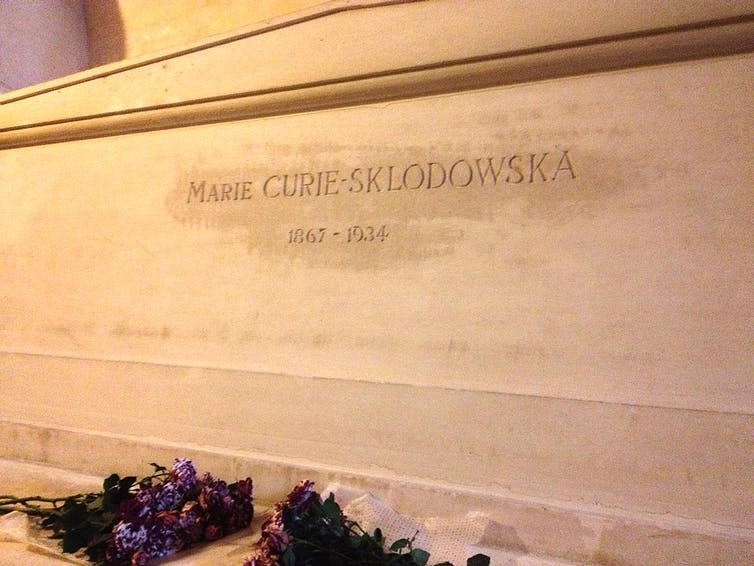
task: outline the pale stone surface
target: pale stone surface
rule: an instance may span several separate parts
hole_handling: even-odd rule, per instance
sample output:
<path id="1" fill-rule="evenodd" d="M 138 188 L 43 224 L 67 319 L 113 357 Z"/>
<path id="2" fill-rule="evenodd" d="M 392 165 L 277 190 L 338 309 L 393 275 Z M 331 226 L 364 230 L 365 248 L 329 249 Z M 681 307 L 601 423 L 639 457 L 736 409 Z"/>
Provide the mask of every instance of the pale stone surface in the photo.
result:
<path id="1" fill-rule="evenodd" d="M 750 57 L 739 57 L 390 104 L 21 149 L 2 155 L 3 253 L 5 325 L 0 333 L 6 351 L 231 368 L 285 374 L 400 383 L 745 413 L 751 408 L 752 281 L 751 162 L 747 159 L 752 117 L 747 107 L 723 105 L 752 93 Z M 374 241 L 347 241 L 352 226 L 371 227 Z M 282 197 L 284 175 L 297 196 Z M 502 170 L 495 185 L 488 166 Z M 302 174 L 309 185 L 300 197 Z"/>
<path id="2" fill-rule="evenodd" d="M 330 15 L 317 18 L 317 10 L 295 26 L 257 24 L 205 44 L 189 45 L 178 51 L 144 56 L 119 65 L 105 66 L 17 93 L 0 114 L 0 129 L 61 119 L 121 112 L 138 108 L 146 109 L 196 101 L 253 94 L 249 106 L 266 94 L 303 90 L 324 83 L 366 82 L 370 79 L 459 66 L 475 77 L 474 65 L 503 60 L 513 68 L 495 74 L 510 75 L 504 82 L 519 82 L 619 66 L 623 60 L 640 64 L 754 48 L 751 29 L 754 0 L 701 3 L 657 1 L 649 8 L 632 0 L 591 4 L 587 12 L 577 0 L 554 2 L 542 0 L 501 4 L 498 0 L 478 0 L 460 5 L 456 0 L 385 3 L 375 0 L 360 2 L 340 0 L 321 7 Z M 746 31 L 733 33 L 731 40 L 723 25 L 712 36 L 691 33 L 696 29 L 703 32 L 709 22 L 738 22 Z M 455 81 L 442 74 L 433 80 L 453 86 Z M 594 51 L 604 44 L 613 44 L 607 55 Z M 377 92 L 385 86 L 379 83 L 366 88 Z M 54 98 L 37 95 L 54 89 Z M 635 56 L 633 45 L 638 43 L 641 56 Z M 407 97 L 408 85 L 397 95 Z M 277 112 L 292 112 L 291 104 Z M 713 51 L 699 51 L 711 43 Z M 684 31 L 667 34 L 674 27 Z M 443 40 L 430 42 L 431 35 Z"/>
<path id="3" fill-rule="evenodd" d="M 509 550 L 570 560 L 630 564 L 752 562 L 754 351 L 752 148 L 752 56 L 745 54 L 502 87 L 505 82 L 555 76 L 541 70 L 567 60 L 566 73 L 585 73 L 578 58 L 591 50 L 549 49 L 538 26 L 501 37 L 498 29 L 480 31 L 475 44 L 456 39 L 413 56 L 400 46 L 423 44 L 419 26 L 404 26 L 401 42 L 362 63 L 339 53 L 338 35 L 326 34 L 318 70 L 304 57 L 298 67 L 245 78 L 225 71 L 252 64 L 236 41 L 165 60 L 164 79 L 186 89 L 163 92 L 155 62 L 3 99 L 0 162 L 0 271 L 0 372 L 3 376 L 1 454 L 99 474 L 193 451 L 221 471 L 259 465 L 262 489 L 278 497 L 303 474 L 369 486 L 405 510 L 489 511 L 499 528 L 490 539 Z M 374 46 L 392 17 L 431 9 L 437 3 L 410 3 L 323 18 L 317 25 Z M 560 41 L 588 39 L 606 48 L 601 57 L 618 57 L 625 43 L 597 38 L 595 21 L 557 27 Z M 539 66 L 527 76 L 528 57 L 509 67 L 483 66 L 506 49 L 525 49 L 534 45 Z M 269 54 L 296 36 L 296 26 L 258 36 Z M 628 33 L 642 51 L 656 32 Z M 663 36 L 663 54 L 683 35 L 679 30 Z M 260 101 L 271 106 L 256 115 L 242 107 Z M 714 4 L 745 14 L 749 3 Z M 632 24 L 656 15 L 636 7 Z M 602 33 L 629 32 L 608 19 Z M 373 30 L 361 38 L 345 21 Z M 480 21 L 461 17 L 458 30 Z"/>
<path id="4" fill-rule="evenodd" d="M 162 459 L 174 457 L 183 447 L 204 446 L 344 470 L 359 470 L 380 476 L 419 478 L 431 484 L 462 486 L 499 497 L 537 497 L 580 505 L 600 504 L 605 509 L 686 517 L 745 529 L 751 524 L 753 455 L 748 443 L 754 434 L 754 421 L 749 415 L 657 408 L 430 388 L 423 388 L 197 369 L 5 355 L 2 367 L 7 402 L 3 417 L 20 421 L 44 421 L 48 426 L 98 431 L 106 438 L 80 446 L 65 436 L 18 433 L 3 436 L 6 456 L 104 474 L 111 470 L 159 459 L 146 449 L 134 456 L 132 448 L 117 439 L 122 435 L 169 440 L 176 445 Z M 281 485 L 260 482 L 260 493 L 282 492 L 296 477 Z M 24 406 L 24 399 L 35 399 L 34 407 Z"/>
<path id="5" fill-rule="evenodd" d="M 180 46 L 249 24 L 277 17 L 325 3 L 320 0 L 258 0 L 254 2 L 217 0 L 163 0 L 156 2 L 149 0 L 118 0 L 114 2 L 102 2 L 98 0 L 88 0 L 85 4 L 92 66 L 134 57 L 176 46 Z"/>
<path id="6" fill-rule="evenodd" d="M 48 497 L 55 497 L 101 490 L 103 478 L 58 468 L 0 458 L 0 475 L 1 479 L 0 492 L 4 495 L 16 495 L 21 496 L 28 495 Z"/>

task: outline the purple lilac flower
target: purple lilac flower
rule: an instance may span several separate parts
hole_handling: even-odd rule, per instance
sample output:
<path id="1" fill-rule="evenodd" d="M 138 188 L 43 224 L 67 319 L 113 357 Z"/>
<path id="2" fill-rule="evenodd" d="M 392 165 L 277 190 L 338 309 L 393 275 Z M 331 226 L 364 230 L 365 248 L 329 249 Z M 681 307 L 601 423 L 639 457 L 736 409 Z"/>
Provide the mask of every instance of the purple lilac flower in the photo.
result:
<path id="1" fill-rule="evenodd" d="M 223 527 L 220 525 L 215 523 L 213 524 L 208 524 L 205 528 L 205 540 L 210 541 L 216 540 L 223 537 L 225 533 Z"/>
<path id="2" fill-rule="evenodd" d="M 314 483 L 309 480 L 301 480 L 294 488 L 284 501 L 283 504 L 287 506 L 294 512 L 303 510 L 312 498 L 319 498 L 319 496 L 314 490 Z"/>
<path id="3" fill-rule="evenodd" d="M 121 521 L 113 528 L 113 536 L 115 545 L 119 553 L 126 554 L 136 551 L 146 542 L 148 535 L 148 529 L 143 525 L 135 525 L 131 523 Z"/>
<path id="4" fill-rule="evenodd" d="M 188 544 L 201 541 L 204 534 L 206 519 L 201 507 L 197 501 L 190 501 L 184 505 L 179 516 L 180 528 Z"/>
<path id="5" fill-rule="evenodd" d="M 250 477 L 243 480 L 239 480 L 236 484 L 236 488 L 239 494 L 246 499 L 251 499 L 253 488 L 253 483 Z"/>
<path id="6" fill-rule="evenodd" d="M 269 540 L 267 542 L 267 547 L 274 552 L 281 555 L 285 550 L 290 540 L 290 536 L 286 530 L 281 514 L 275 514 L 267 525 L 265 531 Z"/>
<path id="7" fill-rule="evenodd" d="M 224 481 L 215 479 L 208 473 L 197 479 L 195 469 L 189 460 L 176 460 L 168 479 L 162 483 L 142 485 L 134 497 L 124 502 L 119 510 L 119 521 L 113 530 L 110 544 L 106 552 L 107 563 L 118 564 L 130 559 L 132 566 L 142 566 L 148 564 L 150 559 L 169 556 L 200 540 L 214 540 L 249 525 L 253 516 L 252 481 L 248 478 L 230 486 Z"/>
<path id="8" fill-rule="evenodd" d="M 131 561 L 131 566 L 147 566 L 152 558 L 149 553 L 143 550 L 140 550 L 133 554 Z"/>
<path id="9" fill-rule="evenodd" d="M 224 481 L 211 479 L 210 475 L 210 481 L 202 482 L 203 485 L 199 494 L 199 500 L 203 507 L 210 509 L 223 507 L 226 503 L 227 499 L 230 498 L 230 493 L 227 485 Z"/>
<path id="10" fill-rule="evenodd" d="M 133 509 L 137 515 L 142 517 L 148 514 L 150 514 L 155 505 L 155 488 L 148 486 L 142 486 L 136 494 L 134 498 L 135 504 Z"/>
<path id="11" fill-rule="evenodd" d="M 251 477 L 244 480 L 240 480 L 236 483 L 232 492 L 234 503 L 233 511 L 228 522 L 228 527 L 232 533 L 248 526 L 254 512 L 252 495 L 253 487 Z"/>
<path id="12" fill-rule="evenodd" d="M 319 500 L 319 495 L 314 489 L 314 483 L 308 480 L 303 480 L 296 485 L 286 498 L 275 505 L 272 515 L 262 524 L 262 534 L 259 540 L 254 546 L 252 552 L 245 560 L 243 566 L 273 566 L 279 564 L 280 558 L 286 550 L 291 538 L 284 521 L 284 514 L 286 510 L 293 513 L 294 517 L 300 516 L 314 502 Z"/>
<path id="13" fill-rule="evenodd" d="M 170 475 L 171 479 L 177 483 L 184 491 L 189 491 L 194 488 L 197 481 L 197 474 L 191 460 L 185 459 L 176 459 L 171 470 Z"/>
<path id="14" fill-rule="evenodd" d="M 246 558 L 242 566 L 278 566 L 279 562 L 278 556 L 273 556 L 266 552 L 265 549 L 259 548 L 253 550 L 251 555 Z"/>
<path id="15" fill-rule="evenodd" d="M 127 499 L 120 504 L 119 511 L 119 517 L 123 522 L 136 523 L 143 522 L 151 512 L 151 504 L 146 504 L 138 498 L 138 494 L 134 498 Z"/>
<path id="16" fill-rule="evenodd" d="M 285 530 L 282 515 L 282 508 L 277 503 L 274 514 L 266 520 L 262 526 L 262 533 L 260 538 L 254 546 L 251 553 L 244 561 L 243 566 L 270 566 L 277 565 L 290 540 L 290 536 Z"/>
<path id="17" fill-rule="evenodd" d="M 153 505 L 156 512 L 159 512 L 172 509 L 182 505 L 185 493 L 177 484 L 170 481 L 167 481 L 157 488 L 154 493 Z"/>
<path id="18" fill-rule="evenodd" d="M 155 558 L 170 556 L 176 553 L 186 545 L 183 539 L 178 514 L 174 512 L 163 512 L 157 514 L 154 519 L 150 529 L 148 538 L 143 546 L 142 550 L 146 551 L 150 557 Z"/>

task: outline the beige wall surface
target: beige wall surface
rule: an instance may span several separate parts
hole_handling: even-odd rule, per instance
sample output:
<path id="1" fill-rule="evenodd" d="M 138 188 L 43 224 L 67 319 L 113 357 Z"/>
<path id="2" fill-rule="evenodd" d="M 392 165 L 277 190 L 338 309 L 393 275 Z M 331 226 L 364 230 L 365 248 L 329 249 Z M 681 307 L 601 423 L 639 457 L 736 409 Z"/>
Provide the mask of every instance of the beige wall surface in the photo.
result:
<path id="1" fill-rule="evenodd" d="M 172 382 L 212 418 L 196 431 L 220 429 L 235 448 L 301 455 L 354 467 L 376 465 L 409 475 L 465 483 L 495 491 L 515 484 L 513 491 L 567 498 L 596 489 L 595 501 L 667 511 L 662 499 L 646 501 L 646 493 L 667 492 L 674 512 L 743 527 L 751 522 L 749 495 L 738 488 L 751 480 L 752 366 L 752 173 L 747 154 L 752 124 L 748 108 L 725 103 L 752 93 L 750 57 L 738 57 L 387 104 L 17 149 L 1 154 L 3 302 L 2 348 L 4 352 L 247 371 L 236 386 L 267 393 L 274 382 L 259 374 L 332 380 L 334 406 L 353 408 L 359 381 L 414 387 L 419 400 L 456 390 L 469 404 L 431 403 L 390 424 L 381 417 L 383 395 L 372 393 L 360 412 L 381 425 L 365 435 L 333 442 L 326 409 L 308 414 L 301 428 L 246 421 L 261 435 L 227 436 L 238 421 L 233 403 L 218 399 L 212 381 L 186 377 Z M 159 435 L 172 428 L 187 441 L 183 410 L 160 401 L 106 402 L 96 381 L 44 411 L 55 423 Z M 548 399 L 561 399 L 564 419 L 582 421 L 587 428 L 555 437 L 531 419 L 553 419 Z M 26 375 L 6 395 L 20 395 L 4 414 L 32 420 L 38 409 L 22 405 Z M 454 457 L 425 444 L 438 430 L 440 414 Z M 508 395 L 526 395 L 533 405 L 496 416 Z M 626 476 L 640 469 L 647 475 L 630 483 L 641 503 L 620 497 Z M 523 434 L 525 458 L 510 459 L 511 439 Z M 347 241 L 352 226 L 373 227 L 374 237 Z M 617 428 L 638 426 L 631 441 L 610 441 Z M 490 163 L 501 171 L 497 182 L 477 171 Z M 497 410 L 465 411 L 487 398 Z M 504 423 L 510 419 L 529 423 L 517 433 Z M 388 448 L 406 438 L 408 452 Z M 509 466 L 522 466 L 520 482 Z M 234 398 L 232 378 L 223 388 Z M 707 457 L 718 463 L 712 476 Z"/>
<path id="2" fill-rule="evenodd" d="M 324 3 L 320 0 L 272 0 L 251 2 L 234 0 L 184 0 L 155 2 L 140 0 L 46 0 L 42 2 L 29 2 L 25 0 L 5 0 L 0 5 L 0 93 L 14 90 L 76 73 L 85 69 L 186 45 L 211 37 L 311 8 Z"/>
<path id="3" fill-rule="evenodd" d="M 0 175 L 6 202 L 21 189 L 19 172 L 45 162 L 45 183 L 24 188 L 25 198 L 4 210 L 5 325 L 0 334 L 9 351 L 231 368 L 286 374 L 413 384 L 710 410 L 747 411 L 751 408 L 752 334 L 749 284 L 754 273 L 747 145 L 751 116 L 747 107 L 723 105 L 752 90 L 750 58 L 744 57 L 364 107 L 15 150 Z M 390 236 L 358 243 L 346 241 L 350 226 L 369 226 Z M 296 230 L 317 241 L 300 243 Z M 705 137 L 696 136 L 698 124 L 705 124 Z"/>
<path id="4" fill-rule="evenodd" d="M 440 3 L 413 3 L 334 15 L 301 25 L 322 39 L 332 57 L 317 67 L 317 54 L 249 80 L 234 74 L 210 87 L 197 79 L 224 75 L 252 45 L 274 54 L 301 26 L 278 30 L 7 97 L 0 108 L 0 364 L 4 401 L 0 409 L 0 455 L 49 462 L 88 472 L 135 468 L 155 459 L 151 452 L 193 451 L 234 468 L 255 461 L 275 487 L 261 492 L 272 497 L 295 472 L 413 487 L 394 499 L 412 511 L 447 512 L 473 505 L 490 513 L 500 527 L 497 542 L 573 560 L 615 564 L 750 563 L 754 552 L 754 350 L 754 213 L 752 153 L 754 58 L 731 45 L 730 26 L 750 25 L 754 18 L 739 14 L 719 24 L 689 26 L 722 38 L 729 56 L 680 57 L 681 62 L 636 67 L 589 74 L 579 62 L 596 45 L 609 45 L 600 62 L 619 56 L 628 43 L 588 39 L 594 28 L 578 28 L 580 49 L 545 47 L 527 60 L 504 51 L 543 39 L 520 33 L 513 48 L 488 29 L 477 41 L 424 46 L 415 69 L 403 48 L 358 62 L 354 51 L 338 59 L 334 22 L 353 33 L 364 29 L 362 50 L 381 44 L 384 29 L 409 12 L 435 10 Z M 531 60 L 572 70 L 530 83 L 498 78 L 497 68 L 513 75 Z M 677 41 L 662 31 L 629 34 L 645 52 Z M 423 19 L 407 32 L 406 45 L 422 43 Z M 278 95 L 267 115 L 242 108 Z M 479 18 L 469 12 L 453 29 L 473 29 Z M 354 83 L 347 102 L 328 95 Z M 409 90 L 427 82 L 446 90 Z M 678 32 L 691 50 L 696 36 Z"/>

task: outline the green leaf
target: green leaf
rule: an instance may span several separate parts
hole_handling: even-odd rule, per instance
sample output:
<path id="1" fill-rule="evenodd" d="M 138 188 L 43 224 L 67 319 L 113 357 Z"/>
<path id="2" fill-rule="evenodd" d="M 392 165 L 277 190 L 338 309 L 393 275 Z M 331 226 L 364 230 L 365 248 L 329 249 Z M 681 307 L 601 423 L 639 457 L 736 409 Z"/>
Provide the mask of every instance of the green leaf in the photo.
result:
<path id="1" fill-rule="evenodd" d="M 105 500 L 104 495 L 100 495 L 85 504 L 87 508 L 90 512 L 95 512 L 99 510 L 102 506 Z"/>
<path id="2" fill-rule="evenodd" d="M 405 539 L 400 539 L 395 541 L 390 547 L 390 551 L 397 552 L 408 547 L 410 547 L 411 543 L 409 540 L 404 538 Z"/>
<path id="3" fill-rule="evenodd" d="M 342 514 L 340 506 L 335 502 L 333 494 L 331 494 L 321 505 L 322 517 L 334 528 L 339 528 L 342 524 Z"/>
<path id="4" fill-rule="evenodd" d="M 103 486 L 105 492 L 117 487 L 120 480 L 119 475 L 114 473 L 104 479 Z"/>
<path id="5" fill-rule="evenodd" d="M 62 545 L 63 552 L 68 553 L 73 553 L 86 545 L 86 540 L 79 531 L 70 531 L 63 536 Z"/>
<path id="6" fill-rule="evenodd" d="M 127 491 L 136 483 L 137 479 L 135 476 L 128 476 L 121 479 L 118 484 L 120 492 Z"/>
<path id="7" fill-rule="evenodd" d="M 63 511 L 60 518 L 62 527 L 66 529 L 71 529 L 79 525 L 86 520 L 87 514 L 87 509 L 85 504 L 72 501 L 70 503 L 67 501 L 63 508 Z"/>
<path id="8" fill-rule="evenodd" d="M 282 563 L 283 566 L 296 566 L 296 558 L 292 547 L 290 545 L 286 550 L 281 557 Z"/>
<path id="9" fill-rule="evenodd" d="M 490 566 L 490 558 L 483 554 L 479 553 L 471 557 L 467 561 L 467 566 Z"/>
<path id="10" fill-rule="evenodd" d="M 428 562 L 430 554 L 426 551 L 422 549 L 416 548 L 412 549 L 410 555 L 413 560 L 417 566 L 425 566 Z"/>
<path id="11" fill-rule="evenodd" d="M 115 521 L 117 517 L 117 513 L 116 509 L 111 511 L 105 511 L 100 514 L 99 520 L 92 519 L 92 522 L 103 527 L 107 527 L 112 525 Z"/>

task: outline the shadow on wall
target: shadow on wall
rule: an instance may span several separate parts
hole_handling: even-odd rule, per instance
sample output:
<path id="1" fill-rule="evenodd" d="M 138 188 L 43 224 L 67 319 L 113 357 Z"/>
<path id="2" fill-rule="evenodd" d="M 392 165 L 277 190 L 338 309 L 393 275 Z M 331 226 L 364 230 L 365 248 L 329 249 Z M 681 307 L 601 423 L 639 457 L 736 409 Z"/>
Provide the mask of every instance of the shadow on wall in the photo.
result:
<path id="1" fill-rule="evenodd" d="M 123 20 L 118 0 L 85 0 L 83 2 L 89 50 L 89 67 L 94 67 L 126 59 L 127 48 Z"/>
<path id="2" fill-rule="evenodd" d="M 230 34 L 251 25 L 287 17 L 296 12 L 307 11 L 311 12 L 315 7 L 327 3 L 322 0 L 257 0 L 253 2 L 218 0 L 82 0 L 86 16 L 86 25 L 89 38 L 90 66 L 94 67 L 108 63 L 179 49 L 214 36 Z"/>
<path id="3" fill-rule="evenodd" d="M 81 1 L 61 0 L 47 0 L 43 2 L 29 2 L 25 0 L 1 0 L 0 5 L 0 91 L 4 92 L 32 85 L 84 70 L 88 67 L 89 60 L 83 7 Z"/>

